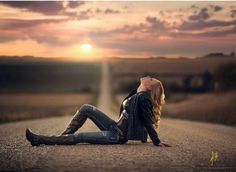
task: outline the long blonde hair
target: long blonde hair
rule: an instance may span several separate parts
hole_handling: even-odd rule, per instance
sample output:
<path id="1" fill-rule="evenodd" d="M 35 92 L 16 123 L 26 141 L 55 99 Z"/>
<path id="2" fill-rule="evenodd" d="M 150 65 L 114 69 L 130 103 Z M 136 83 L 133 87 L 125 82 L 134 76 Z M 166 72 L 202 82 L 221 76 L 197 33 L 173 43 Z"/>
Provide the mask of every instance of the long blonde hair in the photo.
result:
<path id="1" fill-rule="evenodd" d="M 165 99 L 164 88 L 161 82 L 162 81 L 156 80 L 159 81 L 155 84 L 151 86 L 150 90 L 148 90 L 151 97 L 151 99 L 153 106 L 153 110 L 154 116 L 153 118 L 155 127 L 157 132 L 159 133 L 160 120 L 161 114 L 162 105 L 165 103 Z"/>

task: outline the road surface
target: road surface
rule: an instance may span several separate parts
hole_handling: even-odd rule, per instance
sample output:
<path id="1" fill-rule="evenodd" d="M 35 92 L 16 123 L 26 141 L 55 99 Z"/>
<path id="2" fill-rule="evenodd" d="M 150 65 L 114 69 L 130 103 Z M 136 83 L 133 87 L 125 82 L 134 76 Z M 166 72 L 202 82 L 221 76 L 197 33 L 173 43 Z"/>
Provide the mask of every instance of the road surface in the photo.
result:
<path id="1" fill-rule="evenodd" d="M 236 171 L 236 130 L 234 127 L 181 120 L 167 119 L 162 118 L 160 132 L 160 140 L 173 146 L 168 148 L 156 147 L 151 143 L 145 143 L 130 141 L 124 145 L 102 145 L 80 144 L 69 146 L 49 146 L 43 145 L 39 147 L 33 147 L 25 140 L 25 128 L 31 128 L 34 132 L 42 134 L 60 134 L 70 121 L 70 117 L 53 117 L 55 118 L 41 119 L 5 124 L 0 125 L 0 171 L 64 171 L 74 171 L 78 172 L 97 171 L 95 172 L 104 171 L 146 171 L 224 171 Z M 107 113 L 113 118 L 116 117 L 110 112 L 109 105 L 109 80 L 105 79 L 110 77 L 107 69 L 107 65 L 103 63 L 103 76 L 101 86 L 101 96 L 105 97 L 99 97 L 98 107 Z M 78 132 L 99 130 L 95 125 L 88 121 Z M 212 156 L 213 164 L 209 163 Z"/>

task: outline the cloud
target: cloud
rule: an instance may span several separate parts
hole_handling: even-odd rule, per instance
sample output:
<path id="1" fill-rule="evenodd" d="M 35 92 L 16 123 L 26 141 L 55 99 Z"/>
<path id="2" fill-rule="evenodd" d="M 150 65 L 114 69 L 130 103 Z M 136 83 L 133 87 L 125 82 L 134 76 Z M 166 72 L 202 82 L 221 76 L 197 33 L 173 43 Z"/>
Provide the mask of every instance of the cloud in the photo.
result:
<path id="1" fill-rule="evenodd" d="M 218 31 L 214 31 L 206 32 L 195 34 L 195 36 L 200 36 L 211 37 L 215 37 L 224 36 L 232 34 L 236 34 L 236 25 L 235 27 L 231 29 L 227 29 Z"/>
<path id="2" fill-rule="evenodd" d="M 179 29 L 182 30 L 198 30 L 214 27 L 221 27 L 230 26 L 234 26 L 236 25 L 236 21 L 234 20 L 228 21 L 212 20 L 210 21 L 201 21 L 193 22 L 187 21 L 183 22 L 183 23 L 180 27 Z"/>
<path id="3" fill-rule="evenodd" d="M 75 18 L 78 20 L 87 20 L 95 16 L 94 15 L 94 14 L 92 10 L 91 9 L 87 9 L 87 10 L 80 11 L 76 16 Z"/>
<path id="4" fill-rule="evenodd" d="M 103 10 L 99 8 L 95 8 L 97 9 L 93 12 L 100 14 L 98 13 L 111 14 L 117 14 L 121 12 L 119 10 L 115 10 L 110 8 L 108 8 L 104 10 Z"/>
<path id="5" fill-rule="evenodd" d="M 165 12 L 161 11 L 158 13 L 163 17 L 165 17 Z"/>
<path id="6" fill-rule="evenodd" d="M 228 35 L 235 34 L 236 34 L 236 27 L 231 28 L 222 30 L 206 31 L 198 33 L 184 32 L 175 33 L 171 33 L 171 36 L 174 37 L 186 37 L 190 36 L 195 38 L 202 37 L 210 37 L 214 38 L 219 37 L 224 37 Z"/>
<path id="7" fill-rule="evenodd" d="M 98 41 L 99 41 L 99 45 L 103 46 L 114 47 L 112 48 L 126 46 L 130 47 L 130 46 L 126 44 L 134 44 L 132 43 L 138 44 L 142 42 L 147 42 L 147 40 L 152 39 L 161 40 L 160 37 L 163 40 L 168 38 L 169 41 L 172 37 L 168 35 L 170 30 L 171 29 L 166 26 L 166 22 L 165 20 L 161 21 L 158 17 L 152 16 L 146 16 L 144 21 L 137 24 L 125 24 L 122 26 L 108 30 L 93 31 L 89 33 L 90 36 Z M 117 41 L 107 41 L 108 37 L 109 39 L 110 40 L 115 40 Z"/>
<path id="8" fill-rule="evenodd" d="M 0 4 L 11 7 L 16 8 L 18 8 L 32 12 L 36 12 L 41 13 L 47 15 L 51 15 L 66 14 L 65 9 L 66 9 L 62 1 L 45 1 L 47 2 L 41 1 L 21 1 L 23 2 L 15 1 L 10 1 L 8 2 L 0 2 Z M 75 8 L 84 4 L 83 2 L 73 1 L 69 1 L 67 5 L 67 6 L 71 8 Z"/>
<path id="9" fill-rule="evenodd" d="M 206 8 L 202 8 L 198 14 L 194 14 L 190 16 L 189 15 L 189 20 L 194 20 L 192 21 L 201 20 L 205 20 L 209 18 L 210 18 L 210 14 L 208 13 L 208 9 Z"/>
<path id="10" fill-rule="evenodd" d="M 58 23 L 68 21 L 68 19 L 35 19 L 29 20 L 13 19 L 2 19 L 0 20 L 1 30 L 8 30 L 6 29 L 12 30 L 16 30 L 24 28 L 25 29 L 29 29 L 29 27 L 33 27 L 37 26 L 41 24 L 56 23 Z"/>
<path id="11" fill-rule="evenodd" d="M 116 14 L 121 12 L 119 10 L 115 10 L 108 8 L 103 12 L 106 14 Z"/>
<path id="12" fill-rule="evenodd" d="M 97 13 L 104 13 L 102 12 L 104 11 L 99 8 L 98 8 L 94 11 Z"/>
<path id="13" fill-rule="evenodd" d="M 31 2 L 33 1 L 28 2 L 24 1 L 24 2 L 15 1 L 12 1 L 8 2 L 0 2 L 2 4 L 11 7 L 24 9 L 28 11 L 35 12 L 44 13 L 42 14 L 50 15 L 54 15 L 59 13 L 64 10 L 64 7 L 62 3 L 60 2 L 53 1 L 47 2 Z"/>
<path id="14" fill-rule="evenodd" d="M 85 2 L 81 1 L 68 1 L 68 7 L 72 8 L 76 8 L 80 6 L 85 4 Z"/>
<path id="15" fill-rule="evenodd" d="M 193 5 L 192 4 L 190 8 L 193 9 L 198 9 L 199 7 L 194 4 Z"/>
<path id="16" fill-rule="evenodd" d="M 236 15 L 236 9 L 232 9 L 234 10 L 231 10 L 231 16 L 233 19 Z"/>
<path id="17" fill-rule="evenodd" d="M 35 19 L 31 20 L 11 19 L 1 19 L 0 22 L 1 27 L 0 32 L 0 42 L 8 42 L 14 40 L 23 40 L 30 39 L 35 40 L 40 43 L 44 42 L 56 44 L 61 44 L 71 42 L 67 40 L 59 39 L 64 36 L 62 35 L 58 35 L 58 33 L 54 31 L 55 32 L 50 32 L 50 30 L 44 28 L 46 27 L 41 24 L 50 24 L 52 23 L 57 24 L 68 21 L 68 19 Z M 73 38 L 73 37 L 74 36 L 70 37 Z"/>
<path id="18" fill-rule="evenodd" d="M 217 12 L 222 10 L 224 8 L 218 5 L 210 5 L 211 9 L 213 9 L 214 12 Z"/>
<path id="19" fill-rule="evenodd" d="M 4 35 L 3 33 L 3 36 L 0 32 L 0 43 L 5 42 L 7 42 L 11 41 L 16 40 L 16 39 L 17 38 L 12 35 Z"/>
<path id="20" fill-rule="evenodd" d="M 150 34 L 163 33 L 167 31 L 169 29 L 165 26 L 165 22 L 164 21 L 160 21 L 157 17 L 147 16 L 144 22 L 141 22 L 137 24 L 125 24 L 122 26 L 106 31 L 94 31 L 90 32 L 91 37 L 105 37 L 113 35 L 126 35 L 127 37 L 127 39 L 133 39 L 132 35 L 137 34 L 141 34 L 138 36 L 141 36 L 143 34 Z"/>
<path id="21" fill-rule="evenodd" d="M 121 12 L 118 10 L 116 10 L 108 8 L 105 10 L 103 10 L 99 8 L 93 9 L 89 8 L 89 9 L 81 11 L 77 14 L 76 18 L 79 20 L 84 20 L 89 19 L 96 16 L 98 14 L 106 14 L 104 15 L 111 14 L 117 14 Z"/>
<path id="22" fill-rule="evenodd" d="M 147 23 L 151 24 L 152 31 L 153 30 L 157 30 L 155 31 L 159 30 L 159 31 L 167 29 L 165 25 L 165 22 L 161 21 L 156 17 L 147 16 L 145 19 Z"/>

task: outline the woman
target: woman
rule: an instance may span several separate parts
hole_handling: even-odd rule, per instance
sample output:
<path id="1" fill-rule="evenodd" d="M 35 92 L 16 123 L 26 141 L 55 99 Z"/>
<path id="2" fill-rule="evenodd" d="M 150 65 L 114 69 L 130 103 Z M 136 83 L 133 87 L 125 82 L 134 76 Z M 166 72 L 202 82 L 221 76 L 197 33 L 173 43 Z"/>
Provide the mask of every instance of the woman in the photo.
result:
<path id="1" fill-rule="evenodd" d="M 142 123 L 155 146 L 170 146 L 161 142 L 158 136 L 158 132 L 160 120 L 161 112 L 161 108 L 164 103 L 164 89 L 162 83 L 158 80 L 149 76 L 140 78 L 140 86 L 131 92 L 124 100 L 121 106 L 121 111 L 119 120 L 115 121 L 110 118 L 105 114 L 99 110 L 94 106 L 88 104 L 84 104 L 75 114 L 72 120 L 66 129 L 61 135 L 57 136 L 48 136 L 38 135 L 33 133 L 28 129 L 26 129 L 26 138 L 30 142 L 32 146 L 39 146 L 40 144 L 53 145 L 71 145 L 79 143 L 106 144 L 123 144 L 128 141 L 128 137 L 129 131 L 128 132 L 129 124 L 128 119 L 130 119 L 127 107 L 137 108 L 139 110 L 136 111 L 142 122 Z M 99 132 L 95 132 L 75 133 L 85 122 L 87 118 L 91 119 L 97 126 L 101 131 Z M 133 107 L 131 98 L 136 96 L 138 101 Z"/>

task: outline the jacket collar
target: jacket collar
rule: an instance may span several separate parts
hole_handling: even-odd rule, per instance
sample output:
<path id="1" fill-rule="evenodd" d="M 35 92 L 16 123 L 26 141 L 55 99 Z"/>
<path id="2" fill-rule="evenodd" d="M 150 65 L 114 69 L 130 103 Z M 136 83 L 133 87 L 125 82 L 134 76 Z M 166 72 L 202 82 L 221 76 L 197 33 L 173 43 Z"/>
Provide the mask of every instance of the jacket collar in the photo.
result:
<path id="1" fill-rule="evenodd" d="M 129 95 L 125 97 L 124 100 L 128 98 L 137 93 L 137 89 L 138 88 L 134 89 L 128 94 Z"/>
<path id="2" fill-rule="evenodd" d="M 122 102 L 126 99 L 127 99 L 133 95 L 137 93 L 137 88 L 133 89 L 128 95 L 129 96 L 126 96 Z M 149 92 L 143 91 L 138 92 L 141 94 L 143 93 L 146 94 L 150 97 L 148 93 Z M 123 109 L 123 107 L 121 103 L 120 110 L 120 115 Z"/>

